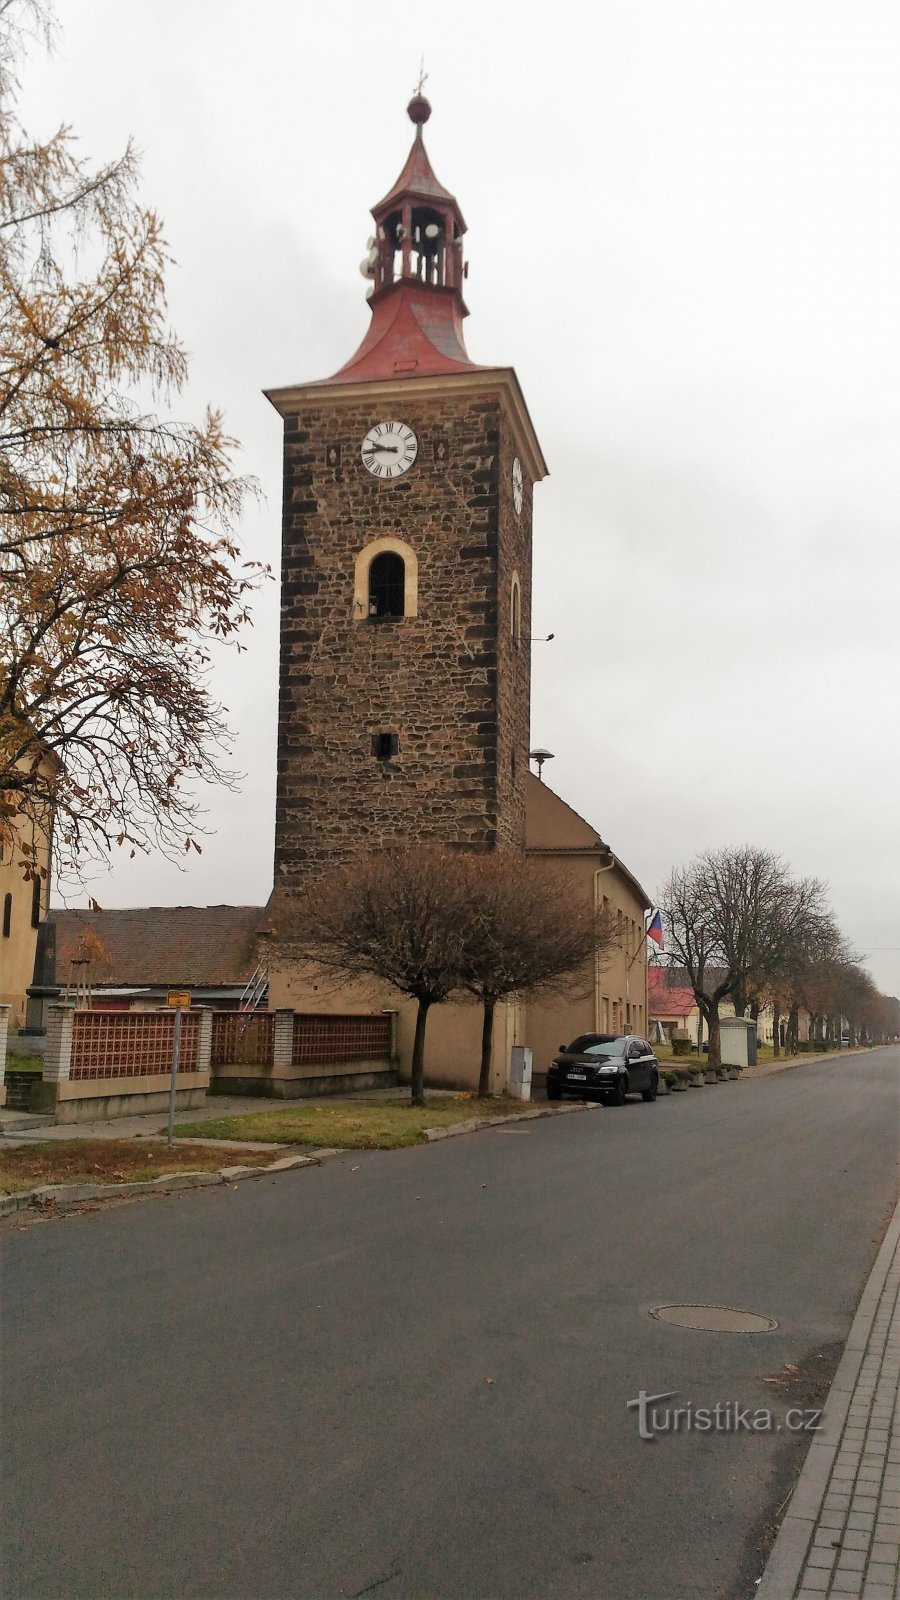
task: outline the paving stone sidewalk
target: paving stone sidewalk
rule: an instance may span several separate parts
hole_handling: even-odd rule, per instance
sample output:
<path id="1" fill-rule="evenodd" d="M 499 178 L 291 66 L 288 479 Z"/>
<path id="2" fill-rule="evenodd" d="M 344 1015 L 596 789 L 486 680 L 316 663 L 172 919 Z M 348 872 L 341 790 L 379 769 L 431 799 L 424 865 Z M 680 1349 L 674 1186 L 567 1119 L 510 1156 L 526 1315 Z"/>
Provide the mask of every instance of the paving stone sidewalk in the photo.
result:
<path id="1" fill-rule="evenodd" d="M 860 1600 L 896 1600 L 900 1593 L 900 1276 L 900 1209 L 898 1205 L 865 1289 L 823 1413 L 822 1426 L 811 1447 L 757 1593 L 758 1600 L 828 1600 L 852 1595 Z"/>

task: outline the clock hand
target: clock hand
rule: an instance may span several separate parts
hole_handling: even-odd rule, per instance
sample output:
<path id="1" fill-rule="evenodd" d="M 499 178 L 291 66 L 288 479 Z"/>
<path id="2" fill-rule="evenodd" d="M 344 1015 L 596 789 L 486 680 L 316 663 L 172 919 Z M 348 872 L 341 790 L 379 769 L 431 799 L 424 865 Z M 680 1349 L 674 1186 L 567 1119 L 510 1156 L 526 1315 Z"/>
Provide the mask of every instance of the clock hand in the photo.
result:
<path id="1" fill-rule="evenodd" d="M 362 453 L 369 455 L 379 452 L 399 453 L 399 447 L 382 444 L 373 445 L 367 450 Z"/>

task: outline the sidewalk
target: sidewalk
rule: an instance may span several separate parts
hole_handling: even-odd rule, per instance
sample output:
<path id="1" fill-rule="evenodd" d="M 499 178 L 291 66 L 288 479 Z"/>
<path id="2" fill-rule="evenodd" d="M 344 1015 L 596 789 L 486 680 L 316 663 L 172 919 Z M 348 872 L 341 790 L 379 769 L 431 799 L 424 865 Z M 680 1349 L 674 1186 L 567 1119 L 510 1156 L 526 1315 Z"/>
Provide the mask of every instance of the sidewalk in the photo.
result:
<path id="1" fill-rule="evenodd" d="M 865 1288 L 824 1410 L 820 1432 L 815 1436 L 757 1592 L 758 1600 L 821 1600 L 850 1596 L 865 1600 L 897 1600 L 900 1563 L 900 1207 L 899 1203 Z"/>
<path id="2" fill-rule="evenodd" d="M 843 1060 L 869 1053 L 884 1046 L 858 1046 L 819 1053 L 799 1053 L 795 1055 L 782 1055 L 776 1059 L 742 1069 L 742 1077 L 751 1080 L 765 1077 L 769 1075 L 825 1061 L 836 1064 Z"/>

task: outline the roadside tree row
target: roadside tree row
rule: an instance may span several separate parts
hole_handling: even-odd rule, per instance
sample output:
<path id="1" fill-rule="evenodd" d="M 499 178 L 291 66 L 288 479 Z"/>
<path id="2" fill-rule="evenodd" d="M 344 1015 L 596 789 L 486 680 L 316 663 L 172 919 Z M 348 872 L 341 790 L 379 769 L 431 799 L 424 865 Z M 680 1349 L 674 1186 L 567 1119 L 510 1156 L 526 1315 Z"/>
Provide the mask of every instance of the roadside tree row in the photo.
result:
<path id="1" fill-rule="evenodd" d="M 816 878 L 795 878 L 779 855 L 749 845 L 702 853 L 686 866 L 673 868 L 659 892 L 669 954 L 685 973 L 708 1033 L 711 1064 L 720 1062 L 720 1013 L 723 1003 L 732 1002 L 736 1015 L 756 1018 L 765 1005 L 773 1009 L 774 1055 L 781 1054 L 781 1020 L 786 1020 L 785 1046 L 796 1047 L 801 1010 L 809 1014 L 810 1037 L 826 1045 L 840 1043 L 842 1024 L 846 1023 L 851 1040 L 895 1038 L 900 1032 L 900 1003 L 880 994 L 843 935 L 828 904 L 826 886 Z"/>

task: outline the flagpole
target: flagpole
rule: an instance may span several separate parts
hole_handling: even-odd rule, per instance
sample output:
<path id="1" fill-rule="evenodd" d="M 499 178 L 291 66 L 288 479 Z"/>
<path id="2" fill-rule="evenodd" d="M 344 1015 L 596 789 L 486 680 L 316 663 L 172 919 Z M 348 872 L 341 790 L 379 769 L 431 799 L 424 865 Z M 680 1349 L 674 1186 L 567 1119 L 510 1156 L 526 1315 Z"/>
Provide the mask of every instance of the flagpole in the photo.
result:
<path id="1" fill-rule="evenodd" d="M 636 950 L 627 965 L 627 971 L 631 968 L 647 941 L 649 928 L 659 908 L 655 908 L 649 922 L 645 928 L 642 938 Z"/>

